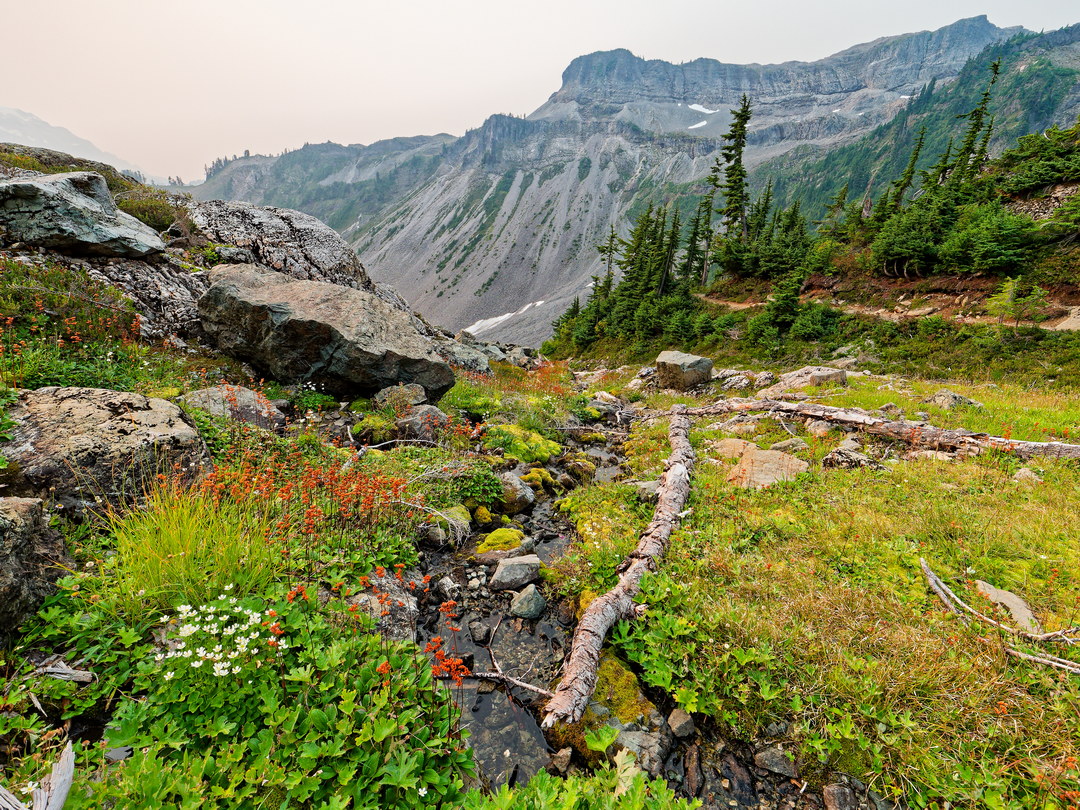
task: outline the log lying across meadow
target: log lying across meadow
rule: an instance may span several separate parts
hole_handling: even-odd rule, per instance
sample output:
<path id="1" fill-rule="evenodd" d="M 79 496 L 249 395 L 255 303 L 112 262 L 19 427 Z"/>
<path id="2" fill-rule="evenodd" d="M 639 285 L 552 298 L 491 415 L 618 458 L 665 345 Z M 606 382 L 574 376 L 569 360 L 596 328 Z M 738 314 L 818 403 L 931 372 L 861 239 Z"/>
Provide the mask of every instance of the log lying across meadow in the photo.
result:
<path id="1" fill-rule="evenodd" d="M 960 429 L 949 429 L 879 417 L 861 409 L 836 407 L 804 402 L 795 402 L 767 399 L 761 400 L 733 398 L 719 401 L 711 405 L 686 410 L 686 414 L 693 416 L 711 416 L 734 413 L 757 412 L 773 413 L 795 418 L 820 420 L 839 425 L 853 427 L 864 433 L 888 438 L 918 447 L 975 454 L 988 448 L 1011 453 L 1023 458 L 1042 456 L 1058 458 L 1080 459 L 1080 445 L 1057 442 L 1023 441 Z"/>
<path id="2" fill-rule="evenodd" d="M 619 580 L 613 588 L 593 601 L 586 610 L 578 623 L 563 676 L 552 698 L 545 707 L 542 726 L 549 729 L 556 721 L 578 722 L 595 690 L 600 653 L 609 631 L 620 620 L 637 618 L 645 607 L 634 603 L 634 597 L 639 593 L 641 580 L 645 573 L 656 571 L 689 496 L 694 453 L 689 440 L 690 420 L 685 406 L 678 405 L 672 408 L 669 436 L 672 451 L 665 463 L 665 471 L 660 480 L 657 505 L 652 519 L 640 538 L 637 546 L 618 568 Z"/>

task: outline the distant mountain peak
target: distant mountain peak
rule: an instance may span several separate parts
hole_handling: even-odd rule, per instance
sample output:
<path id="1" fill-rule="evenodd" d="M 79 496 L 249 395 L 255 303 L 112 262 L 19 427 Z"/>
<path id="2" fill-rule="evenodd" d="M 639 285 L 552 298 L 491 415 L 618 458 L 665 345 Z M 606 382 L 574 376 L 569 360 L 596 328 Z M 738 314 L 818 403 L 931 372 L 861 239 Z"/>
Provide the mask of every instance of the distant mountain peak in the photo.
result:
<path id="1" fill-rule="evenodd" d="M 32 113 L 16 108 L 0 107 L 0 143 L 12 143 L 49 149 L 78 157 L 108 164 L 122 170 L 140 171 L 137 166 L 101 149 L 91 142 L 74 134 L 68 129 L 50 124 Z"/>

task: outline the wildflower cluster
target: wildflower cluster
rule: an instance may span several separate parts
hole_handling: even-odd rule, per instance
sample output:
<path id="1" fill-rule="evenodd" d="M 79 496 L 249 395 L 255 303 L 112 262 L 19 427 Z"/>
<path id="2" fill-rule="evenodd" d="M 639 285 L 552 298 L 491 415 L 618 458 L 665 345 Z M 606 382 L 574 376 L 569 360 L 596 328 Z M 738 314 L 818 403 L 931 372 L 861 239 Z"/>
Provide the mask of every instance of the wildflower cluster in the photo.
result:
<path id="1" fill-rule="evenodd" d="M 215 677 L 238 676 L 250 665 L 257 669 L 283 655 L 290 645 L 283 637 L 286 633 L 275 620 L 277 612 L 272 609 L 264 613 L 241 604 L 237 598 L 222 594 L 212 603 L 201 607 L 179 606 L 176 616 L 161 619 L 166 626 L 167 651 L 157 654 L 154 660 L 164 667 L 162 677 L 167 681 L 175 677 L 180 667 L 204 671 Z"/>

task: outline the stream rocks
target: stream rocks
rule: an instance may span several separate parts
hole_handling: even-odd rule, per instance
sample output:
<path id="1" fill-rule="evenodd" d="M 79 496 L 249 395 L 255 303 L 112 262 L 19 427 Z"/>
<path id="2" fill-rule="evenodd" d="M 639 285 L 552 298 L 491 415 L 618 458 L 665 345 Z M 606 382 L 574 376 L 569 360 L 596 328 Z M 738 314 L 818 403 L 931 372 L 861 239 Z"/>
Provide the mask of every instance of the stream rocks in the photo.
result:
<path id="1" fill-rule="evenodd" d="M 7 232 L 8 239 L 82 255 L 117 257 L 142 257 L 165 250 L 164 243 L 155 231 L 117 208 L 104 177 L 94 172 L 71 172 L 0 182 L 0 224 Z"/>
<path id="2" fill-rule="evenodd" d="M 547 606 L 546 600 L 534 584 L 529 584 L 511 600 L 510 609 L 511 615 L 529 620 L 536 620 L 543 614 Z"/>
<path id="3" fill-rule="evenodd" d="M 221 265 L 210 272 L 211 287 L 198 302 L 203 329 L 224 353 L 250 363 L 282 382 L 306 381 L 346 400 L 400 383 L 414 383 L 422 386 L 429 401 L 436 402 L 455 382 L 449 366 L 433 352 L 430 341 L 416 330 L 408 316 L 369 292 L 320 282 L 296 279 L 252 265 Z"/>
<path id="4" fill-rule="evenodd" d="M 181 480 L 190 480 L 210 464 L 207 449 L 192 421 L 175 404 L 159 399 L 101 389 L 47 387 L 23 393 L 7 414 L 15 423 L 9 443 L 0 445 L 0 450 L 9 460 L 8 468 L 0 472 L 0 494 L 48 498 L 63 508 L 79 510 L 96 501 L 129 502 L 137 500 L 158 473 L 175 472 Z"/>
<path id="5" fill-rule="evenodd" d="M 51 528 L 41 500 L 36 498 L 0 497 L 0 639 L 14 632 L 22 621 L 38 609 L 46 597 L 53 592 L 55 582 L 64 572 L 64 545 L 61 535 Z"/>
<path id="6" fill-rule="evenodd" d="M 529 554 L 523 556 L 503 559 L 499 561 L 495 571 L 487 585 L 492 591 L 509 590 L 515 590 L 537 579 L 539 575 L 541 564 L 540 558 L 534 554 Z"/>

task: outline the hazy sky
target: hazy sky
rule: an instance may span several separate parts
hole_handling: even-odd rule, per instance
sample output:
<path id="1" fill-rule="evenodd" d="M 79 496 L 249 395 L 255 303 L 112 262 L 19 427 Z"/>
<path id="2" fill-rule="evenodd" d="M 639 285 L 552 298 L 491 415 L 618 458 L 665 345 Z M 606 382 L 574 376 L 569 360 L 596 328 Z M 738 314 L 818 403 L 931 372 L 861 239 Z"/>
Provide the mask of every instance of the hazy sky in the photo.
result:
<path id="1" fill-rule="evenodd" d="M 203 165 L 215 157 L 244 151 L 270 153 L 312 142 L 368 143 L 389 136 L 460 132 L 479 125 L 489 113 L 530 113 L 559 87 L 561 72 L 574 56 L 624 46 L 640 56 L 678 62 L 704 57 L 735 63 L 817 59 L 854 44 L 889 35 L 940 27 L 963 17 L 985 14 L 997 25 L 1049 30 L 1080 21 L 1080 7 L 1072 0 L 908 0 L 884 3 L 879 0 L 743 0 L 546 0 L 537 4 L 502 0 L 414 1 L 320 0 L 39 0 L 5 3 L 2 57 L 7 78 L 0 86 L 0 105 L 26 110 L 160 176 L 179 174 L 188 181 L 201 178 Z"/>

